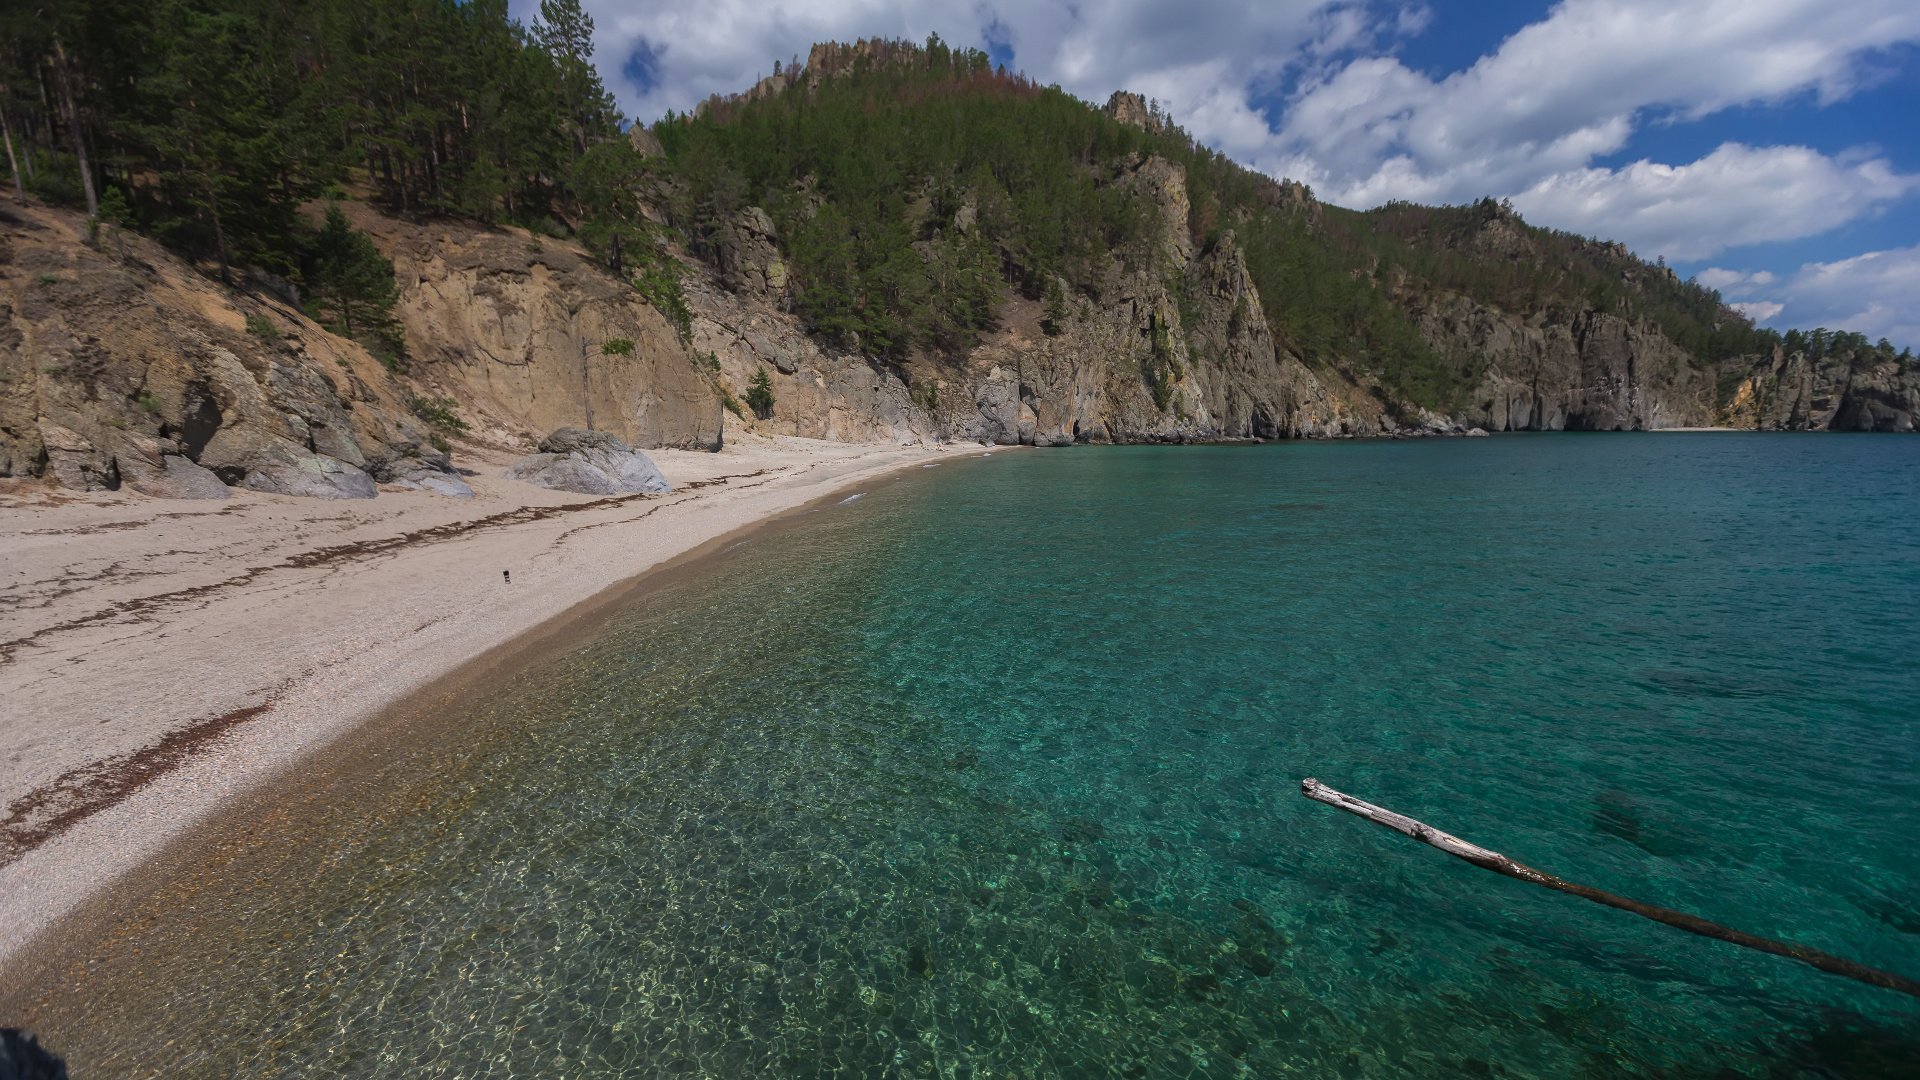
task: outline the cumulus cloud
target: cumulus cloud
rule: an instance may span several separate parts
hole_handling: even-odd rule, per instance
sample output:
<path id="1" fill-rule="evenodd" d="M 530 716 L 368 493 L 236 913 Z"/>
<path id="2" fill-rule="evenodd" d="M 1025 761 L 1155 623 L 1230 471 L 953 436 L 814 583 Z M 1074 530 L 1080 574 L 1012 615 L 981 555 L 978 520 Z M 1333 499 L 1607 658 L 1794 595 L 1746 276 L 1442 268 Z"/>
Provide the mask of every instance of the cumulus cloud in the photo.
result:
<path id="1" fill-rule="evenodd" d="M 1694 120 L 1737 105 L 1776 102 L 1807 94 L 1826 103 L 1847 97 L 1878 70 L 1859 59 L 1896 43 L 1920 39 L 1920 7 L 1909 0 L 1700 0 L 1682 5 L 1665 0 L 1567 0 L 1465 70 L 1438 79 L 1413 71 L 1394 58 L 1359 58 L 1298 94 L 1277 137 L 1281 151 L 1334 199 L 1366 204 L 1387 197 L 1446 197 L 1459 201 L 1490 193 L 1522 190 L 1550 176 L 1623 148 L 1635 128 L 1651 119 Z"/>
<path id="2" fill-rule="evenodd" d="M 670 0 L 584 0 L 596 19 L 602 71 L 628 113 L 643 120 L 745 87 L 780 59 L 802 58 L 812 42 L 878 36 L 919 40 L 934 32 L 956 45 L 990 45 L 1024 72 L 1096 103 L 1118 88 L 1156 97 L 1195 137 L 1272 174 L 1305 180 L 1329 201 L 1360 208 L 1395 199 L 1450 203 L 1504 195 L 1539 223 L 1626 241 L 1644 254 L 1686 260 L 1710 257 L 1729 247 L 1808 237 L 1876 213 L 1920 186 L 1875 153 L 1826 154 L 1804 146 L 1725 144 L 1694 161 L 1613 163 L 1649 125 L 1695 123 L 1729 108 L 1800 101 L 1829 106 L 1887 75 L 1895 46 L 1920 40 L 1920 4 L 1910 0 L 1563 0 L 1461 71 L 1418 71 L 1397 54 L 1402 42 L 1425 31 L 1436 16 L 1423 0 L 1126 0 L 976 0 L 968 6 L 924 0 L 788 0 L 778 5 L 719 0 L 696 6 Z M 528 18 L 534 0 L 514 0 L 516 12 Z"/>
<path id="3" fill-rule="evenodd" d="M 1129 89 L 1158 98 L 1198 137 L 1226 148 L 1250 151 L 1265 145 L 1273 133 L 1250 96 L 1277 80 L 1292 66 L 1308 65 L 1395 33 L 1424 26 L 1421 6 L 1375 9 L 1355 0 L 1217 0 L 1186 5 L 1140 0 L 1084 5 L 1075 0 L 986 0 L 971 6 L 920 0 L 789 0 L 777 6 L 738 0 L 716 0 L 699 6 L 660 0 L 584 0 L 595 19 L 599 66 L 626 112 L 645 121 L 671 110 L 686 110 L 713 93 L 734 93 L 771 71 L 774 60 L 802 59 L 813 42 L 876 37 L 922 40 L 933 32 L 954 45 L 1011 49 L 1017 69 L 1090 100 L 1102 101 L 1115 89 Z M 634 55 L 648 58 L 644 66 L 627 63 Z"/>
<path id="4" fill-rule="evenodd" d="M 1784 310 L 1784 305 L 1776 302 L 1759 301 L 1733 303 L 1728 305 L 1756 323 L 1765 324 Z"/>
<path id="5" fill-rule="evenodd" d="M 1758 321 L 1778 328 L 1823 326 L 1856 331 L 1875 339 L 1886 337 L 1899 346 L 1920 347 L 1920 250 L 1920 246 L 1877 251 L 1837 261 L 1808 263 L 1789 275 L 1711 268 L 1695 276 L 1698 281 L 1720 290 L 1733 306 Z"/>
<path id="6" fill-rule="evenodd" d="M 1753 148 L 1729 142 L 1690 165 L 1670 166 L 1643 160 L 1618 169 L 1593 168 L 1556 173 L 1513 197 L 1516 207 L 1531 218 L 1586 234 L 1603 234 L 1622 241 L 1644 255 L 1691 261 L 1747 244 L 1815 236 L 1856 219 L 1920 187 L 1920 177 L 1898 174 L 1883 157 L 1846 165 L 1803 146 Z"/>
<path id="7" fill-rule="evenodd" d="M 1412 70 L 1395 57 L 1359 57 L 1298 91 L 1261 165 L 1306 180 L 1331 201 L 1362 208 L 1393 199 L 1459 203 L 1487 194 L 1508 195 L 1535 221 L 1625 241 L 1646 254 L 1681 259 L 1708 257 L 1734 245 L 1808 237 L 1872 213 L 1915 189 L 1914 177 L 1898 175 L 1884 159 L 1831 158 L 1804 147 L 1752 147 L 1730 143 L 1691 163 L 1638 162 L 1617 168 L 1595 167 L 1595 160 L 1627 149 L 1636 131 L 1650 122 L 1687 122 L 1736 106 L 1805 98 L 1836 103 L 1883 73 L 1870 59 L 1894 44 L 1920 39 L 1920 6 L 1908 0 L 1705 0 L 1680 6 L 1663 0 L 1568 0 L 1463 71 L 1437 78 Z"/>

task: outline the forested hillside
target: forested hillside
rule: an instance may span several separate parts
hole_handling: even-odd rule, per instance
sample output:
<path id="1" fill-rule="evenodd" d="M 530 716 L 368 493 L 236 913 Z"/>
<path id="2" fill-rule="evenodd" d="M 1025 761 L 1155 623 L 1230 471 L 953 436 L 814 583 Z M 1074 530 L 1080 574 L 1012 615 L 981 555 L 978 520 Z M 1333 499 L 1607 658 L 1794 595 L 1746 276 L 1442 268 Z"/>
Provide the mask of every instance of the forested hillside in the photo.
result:
<path id="1" fill-rule="evenodd" d="M 453 317 L 420 275 L 444 264 L 413 226 L 514 229 L 580 248 L 613 284 L 678 331 L 660 356 L 609 352 L 596 362 L 690 371 L 745 422 L 796 432 L 871 431 L 1037 442 L 1570 427 L 1629 428 L 1729 422 L 1765 427 L 1911 428 L 1920 390 L 1909 353 L 1841 331 L 1781 334 L 1755 327 L 1708 290 L 1611 244 L 1528 226 L 1501 203 L 1350 211 L 1321 203 L 1303 186 L 1259 175 L 1196 143 L 1152 104 L 1121 93 L 1102 110 L 995 66 L 977 49 L 889 41 L 817 46 L 740 94 L 630 129 L 594 71 L 591 22 L 576 0 L 543 0 L 531 27 L 513 22 L 503 0 L 68 0 L 11 6 L 0 18 L 0 127 L 17 196 L 83 214 L 89 243 L 117 229 L 147 234 L 238 296 L 274 296 L 386 363 L 402 399 L 436 401 L 470 382 L 445 365 L 465 362 L 421 329 Z M 699 445 L 714 437 L 706 420 L 680 434 L 642 424 L 646 437 Z M 19 416 L 46 412 L 16 379 Z M 751 417 L 740 405 L 751 383 L 765 394 Z M 19 356 L 26 373 L 55 367 Z"/>

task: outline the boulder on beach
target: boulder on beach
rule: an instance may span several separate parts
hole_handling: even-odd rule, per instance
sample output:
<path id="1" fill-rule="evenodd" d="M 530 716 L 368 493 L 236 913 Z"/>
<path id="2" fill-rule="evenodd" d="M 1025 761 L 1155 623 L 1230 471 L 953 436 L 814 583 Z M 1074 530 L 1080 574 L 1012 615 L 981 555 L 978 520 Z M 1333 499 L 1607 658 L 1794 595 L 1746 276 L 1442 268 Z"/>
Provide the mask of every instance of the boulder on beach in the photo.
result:
<path id="1" fill-rule="evenodd" d="M 510 465 L 503 475 L 551 489 L 598 495 L 671 492 L 672 488 L 649 457 L 608 433 L 563 427 L 540 442 L 539 451 Z"/>

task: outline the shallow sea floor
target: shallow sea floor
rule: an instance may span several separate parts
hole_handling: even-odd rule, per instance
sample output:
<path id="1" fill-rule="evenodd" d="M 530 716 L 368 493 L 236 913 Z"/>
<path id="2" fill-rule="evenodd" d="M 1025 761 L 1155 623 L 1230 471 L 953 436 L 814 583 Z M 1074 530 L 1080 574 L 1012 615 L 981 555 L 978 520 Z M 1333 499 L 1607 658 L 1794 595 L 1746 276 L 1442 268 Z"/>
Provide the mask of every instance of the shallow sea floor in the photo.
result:
<path id="1" fill-rule="evenodd" d="M 428 705 L 409 733 L 353 751 L 227 825 L 73 960 L 30 1019 L 87 1075 L 778 1076 L 1912 1076 L 1920 1073 L 1920 1003 L 1487 874 L 1297 794 L 1307 775 L 1566 877 L 1920 977 L 1920 439 L 1676 434 L 1216 448 L 1097 448 L 1000 454 L 890 480 L 633 594 L 581 635 L 472 692 Z"/>

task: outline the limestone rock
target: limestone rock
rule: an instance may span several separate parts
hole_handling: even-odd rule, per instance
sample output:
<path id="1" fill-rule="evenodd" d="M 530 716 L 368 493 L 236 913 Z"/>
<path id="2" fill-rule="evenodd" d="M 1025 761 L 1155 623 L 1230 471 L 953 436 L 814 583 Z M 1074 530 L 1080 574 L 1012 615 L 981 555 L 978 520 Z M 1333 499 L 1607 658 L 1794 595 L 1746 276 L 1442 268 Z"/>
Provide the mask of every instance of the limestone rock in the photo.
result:
<path id="1" fill-rule="evenodd" d="M 540 452 L 511 464 L 503 475 L 551 489 L 598 495 L 609 495 L 644 492 L 661 493 L 673 490 L 650 457 L 607 433 L 562 428 L 541 441 Z"/>

